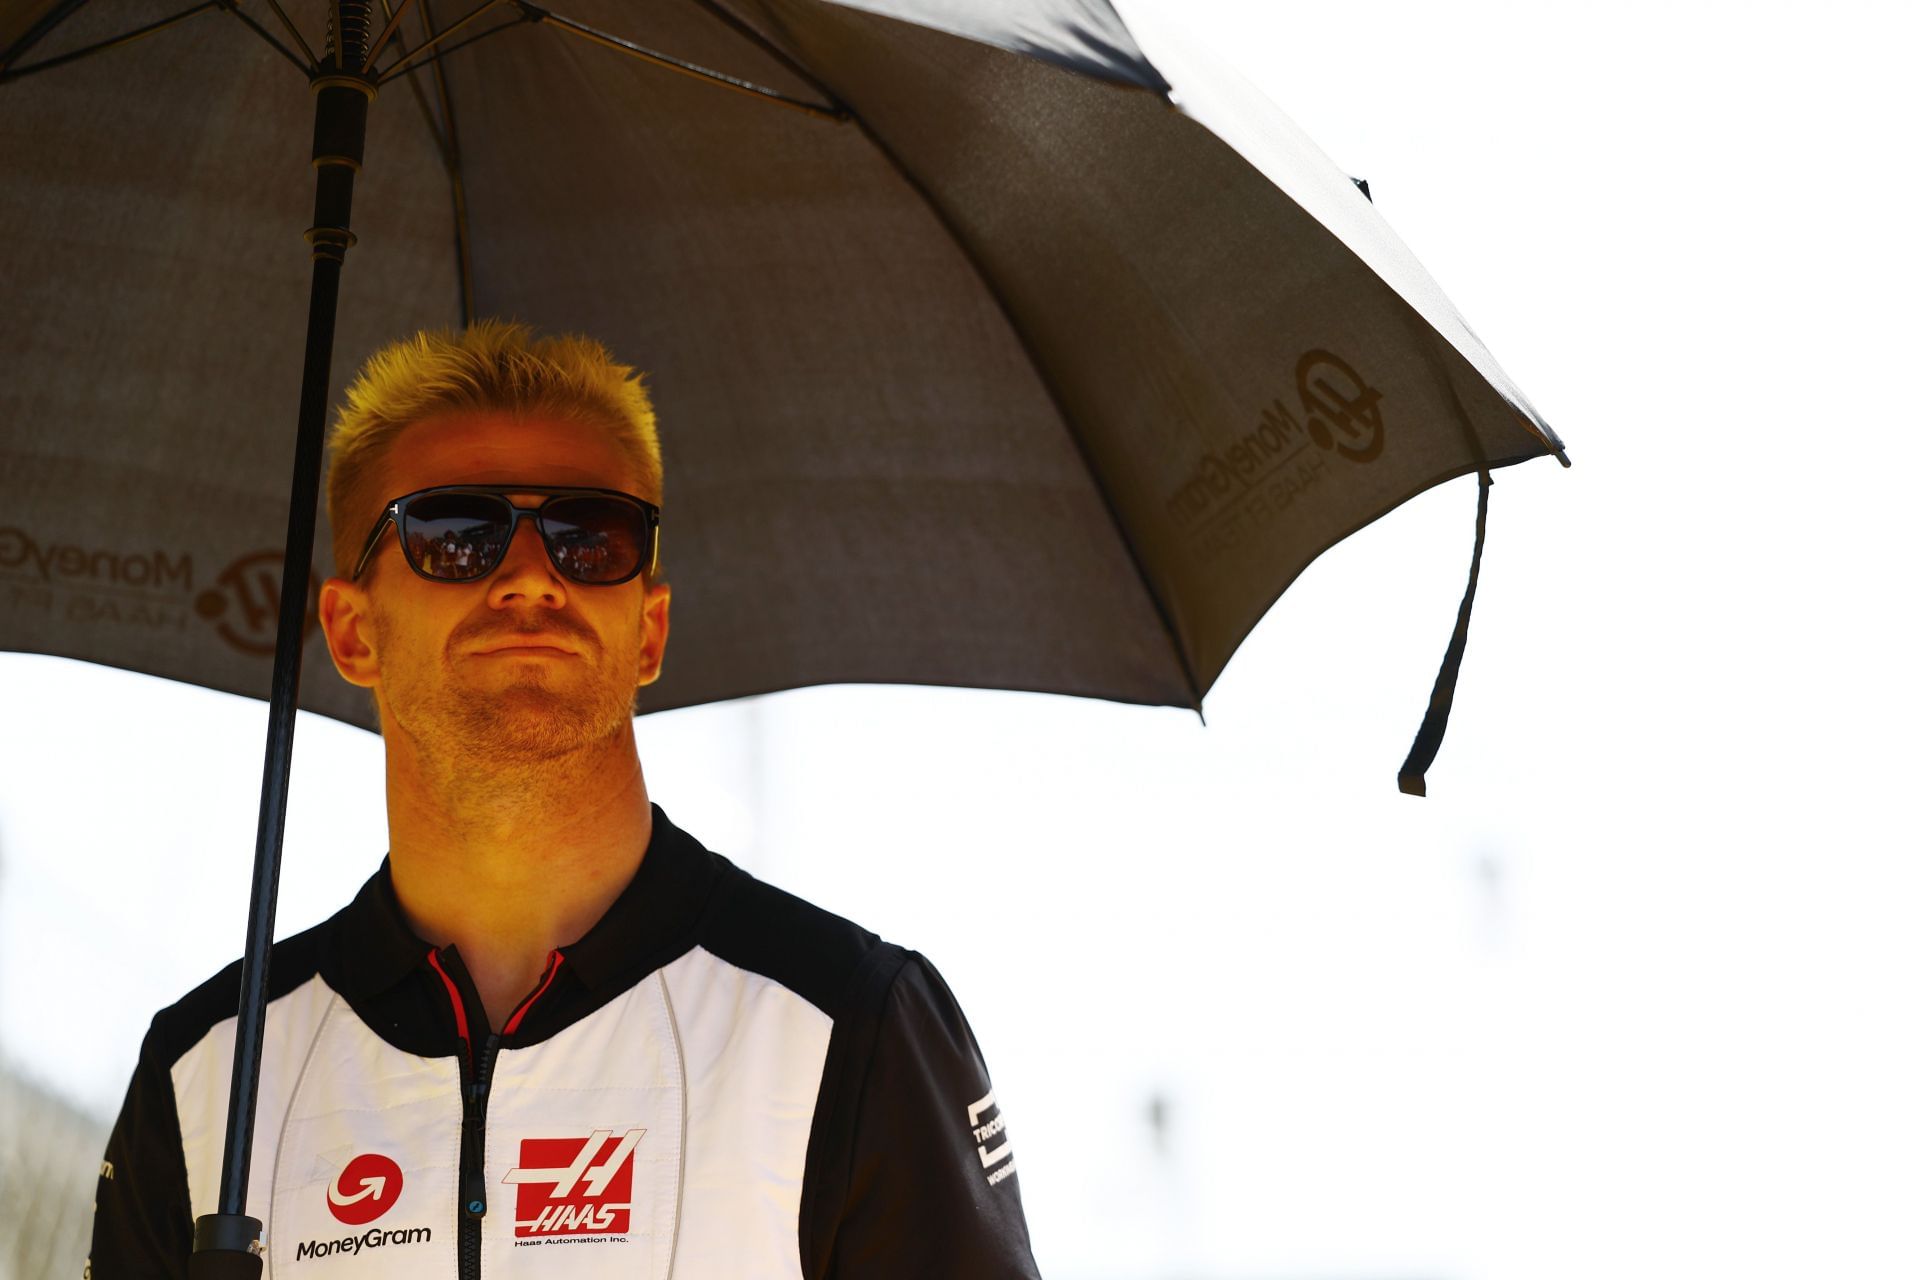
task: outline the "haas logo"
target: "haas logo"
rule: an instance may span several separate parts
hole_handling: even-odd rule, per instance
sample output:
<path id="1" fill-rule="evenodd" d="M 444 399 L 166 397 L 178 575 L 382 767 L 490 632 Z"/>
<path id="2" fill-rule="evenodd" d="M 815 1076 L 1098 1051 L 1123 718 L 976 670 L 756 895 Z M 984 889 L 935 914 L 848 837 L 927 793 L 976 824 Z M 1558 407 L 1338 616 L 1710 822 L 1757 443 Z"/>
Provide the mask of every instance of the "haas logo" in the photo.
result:
<path id="1" fill-rule="evenodd" d="M 502 1181 L 517 1186 L 515 1237 L 524 1238 L 541 1236 L 626 1233 L 630 1226 L 634 1151 L 647 1130 L 635 1127 L 616 1140 L 612 1130 L 596 1131 L 586 1138 L 522 1139 L 519 1166 L 509 1170 Z"/>
<path id="2" fill-rule="evenodd" d="M 386 1213 L 398 1199 L 403 1183 L 401 1168 L 390 1157 L 369 1153 L 357 1156 L 348 1162 L 327 1189 L 328 1206 L 334 1217 L 343 1223 L 354 1226 L 366 1224 Z"/>

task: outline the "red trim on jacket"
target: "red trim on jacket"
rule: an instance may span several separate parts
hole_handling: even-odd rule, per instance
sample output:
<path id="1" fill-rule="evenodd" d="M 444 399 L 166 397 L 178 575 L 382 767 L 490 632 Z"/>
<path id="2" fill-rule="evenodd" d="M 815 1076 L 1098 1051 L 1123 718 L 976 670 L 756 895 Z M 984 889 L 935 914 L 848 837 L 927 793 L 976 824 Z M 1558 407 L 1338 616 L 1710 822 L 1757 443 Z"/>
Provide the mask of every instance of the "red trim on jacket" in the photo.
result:
<path id="1" fill-rule="evenodd" d="M 526 1015 L 550 986 L 564 958 L 558 950 L 550 951 L 547 969 L 540 985 L 524 1000 L 507 1021 L 503 1029 L 503 1034 L 513 1034 Z"/>
<path id="2" fill-rule="evenodd" d="M 440 977 L 447 990 L 454 1014 L 457 1032 L 471 1058 L 472 1044 L 464 1004 L 456 984 L 440 963 L 438 947 L 429 951 L 427 959 L 430 965 Z"/>

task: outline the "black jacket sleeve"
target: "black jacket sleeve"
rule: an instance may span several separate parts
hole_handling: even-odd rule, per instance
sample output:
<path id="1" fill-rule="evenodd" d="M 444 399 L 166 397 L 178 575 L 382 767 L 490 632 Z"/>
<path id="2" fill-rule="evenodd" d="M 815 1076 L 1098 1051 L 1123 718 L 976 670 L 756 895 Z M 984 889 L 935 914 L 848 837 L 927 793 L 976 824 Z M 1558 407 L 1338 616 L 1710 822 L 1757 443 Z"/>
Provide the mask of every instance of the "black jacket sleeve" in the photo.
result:
<path id="1" fill-rule="evenodd" d="M 97 1186 L 91 1250 L 86 1274 L 90 1280 L 116 1280 L 120 1277 L 186 1277 L 192 1239 L 192 1219 L 184 1155 L 170 1072 L 172 1066 L 157 1025 L 147 1035 L 120 1114 L 109 1138 Z"/>
<path id="2" fill-rule="evenodd" d="M 1013 1147 L 979 1048 L 953 995 L 932 966 L 917 954 L 907 953 L 880 994 L 871 1035 L 858 1037 L 871 1052 L 847 1065 L 841 1123 L 846 1156 L 844 1189 L 823 1274 L 833 1280 L 1021 1280 L 1038 1277 L 1021 1203 Z"/>

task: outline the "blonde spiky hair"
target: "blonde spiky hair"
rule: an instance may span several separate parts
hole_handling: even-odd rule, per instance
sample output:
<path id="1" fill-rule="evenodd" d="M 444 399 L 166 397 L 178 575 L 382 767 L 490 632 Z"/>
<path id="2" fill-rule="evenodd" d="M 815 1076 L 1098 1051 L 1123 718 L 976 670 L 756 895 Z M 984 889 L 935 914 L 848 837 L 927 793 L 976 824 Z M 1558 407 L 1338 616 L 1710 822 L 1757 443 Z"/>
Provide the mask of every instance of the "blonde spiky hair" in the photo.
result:
<path id="1" fill-rule="evenodd" d="M 337 574 L 349 572 L 381 504 L 395 495 L 379 492 L 380 463 L 396 437 L 410 425 L 449 412 L 537 413 L 601 427 L 634 461 L 642 480 L 638 496 L 660 503 L 663 474 L 655 413 L 641 375 L 617 362 L 600 342 L 577 334 L 537 338 L 526 324 L 485 318 L 464 331 L 423 331 L 382 348 L 363 364 L 330 431 L 327 504 Z"/>

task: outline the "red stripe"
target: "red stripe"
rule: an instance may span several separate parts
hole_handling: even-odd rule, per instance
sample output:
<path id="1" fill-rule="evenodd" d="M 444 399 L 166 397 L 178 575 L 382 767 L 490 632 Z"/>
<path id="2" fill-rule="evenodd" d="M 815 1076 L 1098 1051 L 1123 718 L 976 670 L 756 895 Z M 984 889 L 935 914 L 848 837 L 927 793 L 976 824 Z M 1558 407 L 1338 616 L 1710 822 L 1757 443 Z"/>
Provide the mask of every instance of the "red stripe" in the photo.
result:
<path id="1" fill-rule="evenodd" d="M 446 987 L 455 1017 L 457 1032 L 471 1057 L 471 1042 L 464 1005 L 457 987 L 440 963 L 438 948 L 430 950 L 428 958 L 430 964 L 438 973 Z"/>
<path id="2" fill-rule="evenodd" d="M 526 1015 L 550 986 L 564 958 L 557 949 L 550 953 L 548 966 L 544 979 L 538 988 L 526 998 L 505 1024 L 502 1034 L 512 1034 Z"/>

